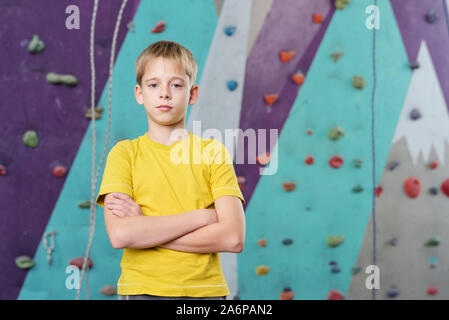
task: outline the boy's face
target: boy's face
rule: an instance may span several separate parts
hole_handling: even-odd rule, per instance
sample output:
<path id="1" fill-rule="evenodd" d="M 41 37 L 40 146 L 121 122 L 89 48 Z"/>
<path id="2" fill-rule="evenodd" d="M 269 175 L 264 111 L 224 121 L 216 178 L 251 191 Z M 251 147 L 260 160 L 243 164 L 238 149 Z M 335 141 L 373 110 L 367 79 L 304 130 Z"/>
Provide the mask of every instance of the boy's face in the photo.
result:
<path id="1" fill-rule="evenodd" d="M 191 86 L 189 77 L 183 69 L 181 64 L 175 60 L 159 57 L 149 61 L 146 66 L 145 72 L 142 78 L 142 86 L 135 85 L 135 94 L 137 102 L 144 105 L 149 121 L 168 126 L 177 124 L 185 119 L 188 104 L 193 105 L 198 100 L 198 86 Z M 164 110 L 158 107 L 162 105 L 166 105 L 172 107 L 168 110 Z"/>

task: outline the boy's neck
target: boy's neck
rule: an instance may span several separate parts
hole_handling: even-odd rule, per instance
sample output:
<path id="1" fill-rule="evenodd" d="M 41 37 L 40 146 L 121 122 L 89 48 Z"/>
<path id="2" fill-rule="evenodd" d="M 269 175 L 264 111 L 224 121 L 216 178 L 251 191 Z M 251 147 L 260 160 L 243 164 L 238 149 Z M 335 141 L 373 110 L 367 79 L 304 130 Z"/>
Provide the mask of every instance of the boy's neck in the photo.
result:
<path id="1" fill-rule="evenodd" d="M 178 141 L 183 139 L 188 136 L 188 132 L 185 127 L 185 121 L 181 121 L 178 123 L 173 125 L 167 126 L 154 123 L 149 123 L 149 129 L 147 133 L 146 133 L 149 138 L 154 141 L 166 145 L 170 145 Z M 185 134 L 182 133 L 181 129 L 185 129 Z M 176 130 L 176 134 L 172 132 Z"/>

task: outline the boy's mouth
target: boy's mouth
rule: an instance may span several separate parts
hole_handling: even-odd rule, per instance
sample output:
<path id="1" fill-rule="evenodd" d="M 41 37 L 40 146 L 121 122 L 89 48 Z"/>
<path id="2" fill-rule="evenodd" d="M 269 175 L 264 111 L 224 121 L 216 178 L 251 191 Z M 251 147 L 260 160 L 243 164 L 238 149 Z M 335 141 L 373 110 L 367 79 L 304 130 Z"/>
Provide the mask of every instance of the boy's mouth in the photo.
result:
<path id="1" fill-rule="evenodd" d="M 156 108 L 163 111 L 167 111 L 173 108 L 167 105 L 161 105 Z"/>

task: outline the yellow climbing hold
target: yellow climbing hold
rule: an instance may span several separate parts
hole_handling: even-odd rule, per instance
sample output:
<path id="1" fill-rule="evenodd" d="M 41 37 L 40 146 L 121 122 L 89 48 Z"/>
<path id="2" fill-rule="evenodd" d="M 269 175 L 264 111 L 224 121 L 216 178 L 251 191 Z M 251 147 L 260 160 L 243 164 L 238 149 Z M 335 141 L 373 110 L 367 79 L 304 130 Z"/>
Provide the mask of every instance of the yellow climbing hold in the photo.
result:
<path id="1" fill-rule="evenodd" d="M 266 266 L 262 265 L 261 265 L 256 268 L 256 274 L 260 275 L 264 275 L 268 273 L 270 270 L 270 268 Z"/>

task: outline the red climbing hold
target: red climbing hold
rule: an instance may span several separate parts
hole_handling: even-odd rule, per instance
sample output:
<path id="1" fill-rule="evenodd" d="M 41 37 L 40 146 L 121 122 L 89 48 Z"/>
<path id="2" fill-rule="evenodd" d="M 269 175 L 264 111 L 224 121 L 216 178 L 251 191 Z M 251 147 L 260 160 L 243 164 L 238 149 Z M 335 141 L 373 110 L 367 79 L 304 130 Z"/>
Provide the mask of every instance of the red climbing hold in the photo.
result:
<path id="1" fill-rule="evenodd" d="M 271 105 L 275 103 L 278 99 L 278 94 L 265 94 L 264 97 L 265 103 L 269 105 Z"/>
<path id="2" fill-rule="evenodd" d="M 6 168 L 2 165 L 0 163 L 0 175 L 2 175 L 2 176 L 6 175 Z"/>
<path id="3" fill-rule="evenodd" d="M 428 294 L 430 295 L 434 295 L 438 293 L 438 289 L 437 286 L 430 286 L 427 290 Z"/>
<path id="4" fill-rule="evenodd" d="M 344 299 L 344 295 L 340 291 L 333 289 L 328 293 L 327 300 L 340 300 Z"/>
<path id="5" fill-rule="evenodd" d="M 439 164 L 440 163 L 436 160 L 434 161 L 429 165 L 430 169 L 434 169 L 433 170 L 437 168 L 438 168 Z"/>
<path id="6" fill-rule="evenodd" d="M 341 156 L 336 155 L 332 157 L 331 157 L 329 161 L 329 165 L 334 168 L 338 168 L 343 164 L 343 160 Z"/>
<path id="7" fill-rule="evenodd" d="M 289 288 L 285 288 L 283 292 L 280 295 L 280 300 L 292 300 L 294 296 L 294 295 L 293 291 Z"/>
<path id="8" fill-rule="evenodd" d="M 301 73 L 297 73 L 292 76 L 292 80 L 297 84 L 300 85 L 304 82 L 305 78 L 303 74 Z"/>
<path id="9" fill-rule="evenodd" d="M 419 179 L 415 177 L 410 177 L 404 181 L 404 185 L 403 185 L 405 193 L 410 197 L 413 198 L 417 198 L 419 195 L 421 191 L 421 183 Z"/>
<path id="10" fill-rule="evenodd" d="M 377 197 L 381 197 L 380 196 L 383 190 L 383 187 L 381 186 L 379 186 L 375 188 L 375 194 Z"/>
<path id="11" fill-rule="evenodd" d="M 308 165 L 312 165 L 314 162 L 314 157 L 310 155 L 311 156 L 307 156 L 305 160 L 305 163 Z"/>
<path id="12" fill-rule="evenodd" d="M 308 135 L 312 135 L 312 130 L 308 130 L 307 133 Z"/>
<path id="13" fill-rule="evenodd" d="M 53 171 L 53 174 L 57 177 L 61 177 L 65 176 L 66 172 L 66 170 L 64 166 L 56 166 Z"/>
<path id="14" fill-rule="evenodd" d="M 281 51 L 280 54 L 280 58 L 283 63 L 285 63 L 289 61 L 294 58 L 295 54 L 295 51 Z"/>
<path id="15" fill-rule="evenodd" d="M 69 265 L 77 266 L 80 269 L 82 269 L 83 264 L 84 260 L 84 257 L 78 257 L 76 258 L 72 258 L 74 259 L 70 260 Z M 89 269 L 92 268 L 93 264 L 93 262 L 89 257 L 88 260 L 87 266 Z"/>
<path id="16" fill-rule="evenodd" d="M 153 33 L 159 33 L 165 30 L 166 25 L 164 21 L 159 21 L 156 25 L 151 31 Z"/>
<path id="17" fill-rule="evenodd" d="M 313 23 L 318 24 L 322 23 L 323 19 L 322 15 L 317 13 L 313 14 Z"/>
<path id="18" fill-rule="evenodd" d="M 262 247 L 265 247 L 267 244 L 267 240 L 264 238 L 258 240 L 258 245 Z"/>
<path id="19" fill-rule="evenodd" d="M 449 178 L 444 181 L 443 182 L 441 185 L 441 190 L 448 198 L 449 196 Z"/>

